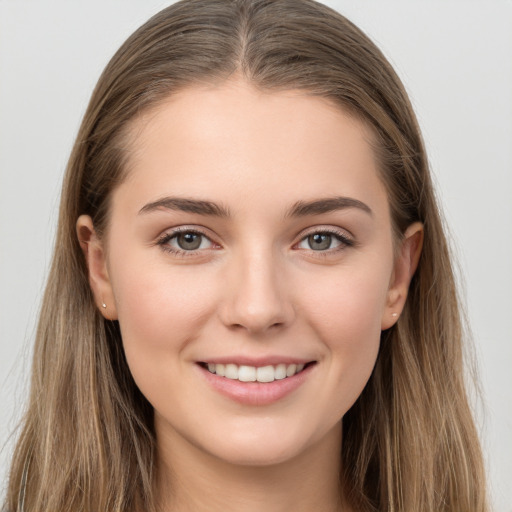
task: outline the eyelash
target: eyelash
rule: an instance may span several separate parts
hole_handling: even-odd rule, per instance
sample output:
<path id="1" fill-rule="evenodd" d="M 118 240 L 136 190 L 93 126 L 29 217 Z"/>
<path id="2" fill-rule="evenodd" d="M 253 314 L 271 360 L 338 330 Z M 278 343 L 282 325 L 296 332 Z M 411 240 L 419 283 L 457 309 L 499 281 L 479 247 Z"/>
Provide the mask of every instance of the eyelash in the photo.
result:
<path id="1" fill-rule="evenodd" d="M 170 253 L 178 257 L 187 257 L 196 256 L 201 250 L 187 250 L 179 249 L 172 247 L 168 245 L 170 241 L 179 235 L 184 233 L 188 233 L 198 235 L 203 237 L 210 241 L 213 245 L 214 244 L 211 240 L 205 233 L 201 231 L 196 228 L 190 228 L 185 227 L 181 228 L 177 228 L 170 232 L 163 234 L 157 241 L 157 245 L 161 246 L 162 250 L 166 252 Z"/>
<path id="2" fill-rule="evenodd" d="M 315 257 L 321 257 L 326 258 L 336 254 L 348 248 L 356 246 L 355 240 L 351 238 L 345 233 L 339 230 L 326 228 L 324 229 L 319 229 L 313 230 L 305 234 L 295 246 L 297 246 L 309 237 L 313 235 L 329 235 L 335 238 L 340 244 L 339 246 L 331 249 L 323 250 L 319 250 L 309 249 L 310 252 L 313 253 Z"/>
<path id="3" fill-rule="evenodd" d="M 198 235 L 205 238 L 215 245 L 215 243 L 202 231 L 195 228 L 182 227 L 184 228 L 177 228 L 170 232 L 165 233 L 157 240 L 156 245 L 159 245 L 164 251 L 172 254 L 177 257 L 191 257 L 196 256 L 202 249 L 188 250 L 178 249 L 170 246 L 169 242 L 182 233 L 188 233 Z M 331 235 L 341 244 L 334 249 L 320 250 L 308 249 L 317 257 L 328 257 L 341 251 L 349 247 L 354 247 L 356 244 L 355 240 L 347 236 L 344 232 L 333 229 L 317 229 L 305 234 L 294 246 L 295 247 L 312 235 Z"/>

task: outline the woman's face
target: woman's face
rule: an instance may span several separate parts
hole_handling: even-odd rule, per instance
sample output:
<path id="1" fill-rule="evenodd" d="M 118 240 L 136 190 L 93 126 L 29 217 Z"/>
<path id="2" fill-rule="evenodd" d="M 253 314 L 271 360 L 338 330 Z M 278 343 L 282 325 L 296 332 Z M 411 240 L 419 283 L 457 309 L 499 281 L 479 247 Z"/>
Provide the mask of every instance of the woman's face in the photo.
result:
<path id="1" fill-rule="evenodd" d="M 339 449 L 341 419 L 363 390 L 376 361 L 381 330 L 391 326 L 402 306 L 408 278 L 395 262 L 388 199 L 379 177 L 364 125 L 328 101 L 296 91 L 264 93 L 239 80 L 216 86 L 187 88 L 133 124 L 127 178 L 113 193 L 108 234 L 102 245 L 92 232 L 88 258 L 92 284 L 98 303 L 106 302 L 105 316 L 119 320 L 127 361 L 138 387 L 154 407 L 156 432 L 160 443 L 180 443 L 230 462 L 261 465 L 288 460 L 320 442 Z"/>

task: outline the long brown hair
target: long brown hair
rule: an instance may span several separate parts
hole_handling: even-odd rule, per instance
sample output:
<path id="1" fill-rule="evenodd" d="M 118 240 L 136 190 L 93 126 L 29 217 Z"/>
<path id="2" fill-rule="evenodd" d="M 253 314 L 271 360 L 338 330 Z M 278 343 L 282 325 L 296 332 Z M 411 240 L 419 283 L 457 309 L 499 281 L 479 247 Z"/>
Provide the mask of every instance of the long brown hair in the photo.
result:
<path id="1" fill-rule="evenodd" d="M 347 500 L 359 511 L 406 512 L 487 511 L 482 458 L 463 379 L 463 330 L 449 253 L 433 190 L 426 155 L 416 118 L 401 82 L 378 48 L 354 25 L 338 13 L 312 0 L 183 0 L 161 11 L 132 35 L 109 62 L 94 91 L 71 154 L 63 186 L 55 252 L 40 315 L 34 354 L 30 399 L 11 468 L 6 507 L 10 512 L 105 511 L 154 510 L 153 495 L 155 448 L 152 408 L 137 388 L 127 367 L 117 323 L 104 320 L 97 310 L 89 287 L 87 269 L 75 232 L 75 223 L 80 214 L 90 215 L 99 234 L 108 225 L 109 198 L 124 176 L 128 127 L 137 116 L 188 84 L 226 80 L 237 72 L 256 87 L 266 90 L 298 89 L 333 100 L 372 127 L 382 179 L 387 188 L 395 233 L 398 240 L 407 226 L 418 220 L 425 225 L 423 253 L 400 321 L 382 334 L 380 351 L 373 375 L 358 400 L 343 418 L 342 475 Z"/>

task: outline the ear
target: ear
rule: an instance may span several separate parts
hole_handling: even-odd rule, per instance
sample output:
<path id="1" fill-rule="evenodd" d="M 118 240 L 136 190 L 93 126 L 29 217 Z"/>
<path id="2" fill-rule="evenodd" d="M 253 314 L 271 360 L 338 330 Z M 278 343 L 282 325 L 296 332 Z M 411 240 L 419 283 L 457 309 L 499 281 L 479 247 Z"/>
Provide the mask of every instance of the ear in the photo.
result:
<path id="1" fill-rule="evenodd" d="M 106 261 L 106 256 L 102 241 L 98 237 L 95 231 L 91 217 L 87 215 L 81 215 L 78 219 L 76 225 L 76 229 L 79 242 L 85 257 L 89 275 L 89 281 L 95 300 L 96 305 L 105 319 L 112 320 L 117 320 L 117 312 L 112 288 L 108 273 Z"/>
<path id="2" fill-rule="evenodd" d="M 403 309 L 407 296 L 410 282 L 417 268 L 423 244 L 423 224 L 419 222 L 415 222 L 407 228 L 401 241 L 397 256 L 395 260 L 394 267 L 387 296 L 387 301 L 383 313 L 381 324 L 381 329 L 384 330 L 389 328 L 395 324 Z"/>

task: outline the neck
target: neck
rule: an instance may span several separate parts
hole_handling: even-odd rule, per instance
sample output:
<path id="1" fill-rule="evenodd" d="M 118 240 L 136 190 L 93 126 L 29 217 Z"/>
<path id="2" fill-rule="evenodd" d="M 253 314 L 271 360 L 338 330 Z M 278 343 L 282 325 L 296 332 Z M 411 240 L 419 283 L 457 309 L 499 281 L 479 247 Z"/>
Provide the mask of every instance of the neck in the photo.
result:
<path id="1" fill-rule="evenodd" d="M 173 438 L 179 434 L 166 432 L 165 439 L 158 438 L 159 460 L 157 492 L 161 512 L 227 512 L 243 510 L 247 512 L 283 512 L 291 510 L 295 512 L 338 512 L 348 510 L 341 505 L 340 478 L 341 428 L 340 425 L 319 442 L 292 459 L 277 464 L 253 466 L 232 464 L 205 452 L 189 443 Z"/>

